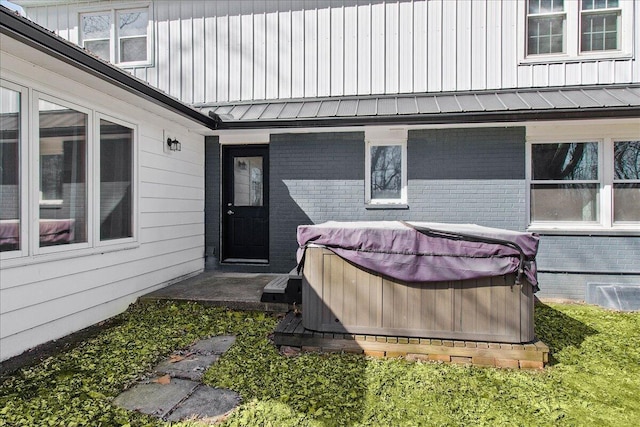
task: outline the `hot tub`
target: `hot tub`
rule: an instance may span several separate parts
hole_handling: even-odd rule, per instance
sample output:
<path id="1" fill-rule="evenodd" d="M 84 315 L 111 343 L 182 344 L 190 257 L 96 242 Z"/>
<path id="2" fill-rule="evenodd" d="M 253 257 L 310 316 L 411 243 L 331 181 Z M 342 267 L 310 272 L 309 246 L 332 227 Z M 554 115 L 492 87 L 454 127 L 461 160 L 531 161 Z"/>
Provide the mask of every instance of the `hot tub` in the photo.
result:
<path id="1" fill-rule="evenodd" d="M 298 259 L 303 272 L 302 289 L 302 322 L 306 329 L 323 332 L 514 343 L 528 342 L 534 340 L 534 293 L 537 289 L 535 262 L 538 244 L 537 235 L 470 225 L 383 221 L 379 222 L 331 222 L 298 228 Z"/>

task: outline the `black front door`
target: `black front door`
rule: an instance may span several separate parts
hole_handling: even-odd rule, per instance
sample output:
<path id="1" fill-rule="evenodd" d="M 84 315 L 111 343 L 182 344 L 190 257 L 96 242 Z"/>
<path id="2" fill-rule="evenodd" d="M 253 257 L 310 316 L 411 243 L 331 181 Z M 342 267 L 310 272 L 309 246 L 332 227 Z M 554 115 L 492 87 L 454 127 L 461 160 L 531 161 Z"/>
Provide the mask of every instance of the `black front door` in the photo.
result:
<path id="1" fill-rule="evenodd" d="M 268 213 L 268 147 L 263 145 L 257 146 L 223 146 L 222 161 L 222 262 L 237 262 L 268 263 Z"/>

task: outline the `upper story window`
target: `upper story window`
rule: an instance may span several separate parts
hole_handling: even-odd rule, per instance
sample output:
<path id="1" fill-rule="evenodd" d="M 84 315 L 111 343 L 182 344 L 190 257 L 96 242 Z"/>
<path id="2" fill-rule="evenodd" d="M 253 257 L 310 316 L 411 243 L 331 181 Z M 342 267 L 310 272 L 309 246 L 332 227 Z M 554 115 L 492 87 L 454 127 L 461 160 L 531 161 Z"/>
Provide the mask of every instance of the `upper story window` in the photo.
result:
<path id="1" fill-rule="evenodd" d="M 633 2 L 617 0 L 527 0 L 525 14 L 526 40 L 523 45 L 525 52 L 523 58 L 539 61 L 571 59 L 582 57 L 587 58 L 602 58 L 630 56 L 632 51 L 633 36 L 632 32 Z"/>
<path id="2" fill-rule="evenodd" d="M 126 65 L 150 62 L 151 40 L 149 33 L 149 9 L 125 9 L 86 13 L 80 15 L 80 30 L 81 45 L 100 57 L 115 64 Z"/>
<path id="3" fill-rule="evenodd" d="M 566 22 L 566 13 L 564 9 L 564 0 L 530 0 L 528 4 L 528 12 L 527 19 L 528 23 L 527 46 L 527 50 L 530 55 L 558 53 L 565 53 Z"/>
<path id="4" fill-rule="evenodd" d="M 611 50 L 615 50 L 619 49 L 620 26 L 621 13 L 618 0 L 583 0 L 581 3 L 581 51 L 585 52 Z"/>

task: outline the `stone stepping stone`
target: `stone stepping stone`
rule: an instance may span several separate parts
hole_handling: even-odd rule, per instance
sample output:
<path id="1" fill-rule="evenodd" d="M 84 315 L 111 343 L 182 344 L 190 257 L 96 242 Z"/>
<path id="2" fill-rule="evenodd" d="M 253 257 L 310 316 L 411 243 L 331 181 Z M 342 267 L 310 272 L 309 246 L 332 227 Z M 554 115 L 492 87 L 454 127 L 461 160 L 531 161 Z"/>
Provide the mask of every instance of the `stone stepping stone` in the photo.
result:
<path id="1" fill-rule="evenodd" d="M 180 421 L 190 419 L 198 419 L 214 422 L 225 416 L 241 402 L 241 397 L 231 390 L 214 388 L 200 383 L 205 371 L 214 363 L 235 343 L 235 336 L 216 336 L 195 343 L 185 351 L 178 352 L 161 362 L 153 369 L 154 377 L 138 384 L 120 394 L 112 403 L 116 406 L 154 416 L 168 421 Z"/>
<path id="2" fill-rule="evenodd" d="M 197 419 L 207 421 L 212 423 L 216 422 L 222 418 L 241 403 L 241 397 L 235 392 L 225 389 L 221 389 L 200 385 L 187 399 L 176 407 L 167 418 L 168 421 L 183 421 L 189 419 Z"/>
<path id="3" fill-rule="evenodd" d="M 197 382 L 179 379 L 171 379 L 170 384 L 162 384 L 155 382 L 156 378 L 147 383 L 140 383 L 122 393 L 114 399 L 113 404 L 120 407 L 133 411 L 137 411 L 163 419 L 182 401 L 188 396 L 191 395 L 200 384 Z"/>
<path id="4" fill-rule="evenodd" d="M 208 355 L 192 354 L 177 362 L 173 362 L 170 360 L 165 360 L 155 367 L 154 371 L 159 374 L 168 374 L 173 378 L 177 378 L 188 379 L 194 381 L 200 381 L 208 367 L 218 360 L 220 356 L 218 355 Z"/>
<path id="5" fill-rule="evenodd" d="M 222 355 L 234 344 L 236 339 L 235 336 L 217 336 L 207 339 L 201 340 L 190 347 L 190 351 L 194 353 L 204 354 Z"/>

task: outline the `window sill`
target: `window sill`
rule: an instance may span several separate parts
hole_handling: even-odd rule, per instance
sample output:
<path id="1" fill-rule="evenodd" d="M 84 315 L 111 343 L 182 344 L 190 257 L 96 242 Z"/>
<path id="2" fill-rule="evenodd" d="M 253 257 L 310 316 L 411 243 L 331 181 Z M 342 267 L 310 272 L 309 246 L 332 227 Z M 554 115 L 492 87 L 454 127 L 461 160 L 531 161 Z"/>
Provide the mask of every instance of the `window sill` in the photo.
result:
<path id="1" fill-rule="evenodd" d="M 368 210 L 405 210 L 409 209 L 409 208 L 408 204 L 365 204 L 365 209 Z"/>
<path id="2" fill-rule="evenodd" d="M 547 55 L 532 56 L 519 60 L 518 65 L 554 64 L 555 63 L 574 63 L 593 62 L 605 60 L 633 60 L 633 54 L 624 52 L 604 52 L 590 53 L 585 53 L 577 55 L 570 55 L 566 54 L 558 55 L 551 54 Z"/>
<path id="3" fill-rule="evenodd" d="M 628 228 L 617 227 L 613 228 L 589 228 L 555 227 L 532 225 L 527 228 L 527 231 L 541 235 L 554 236 L 615 236 L 636 237 L 640 237 L 640 227 Z"/>

